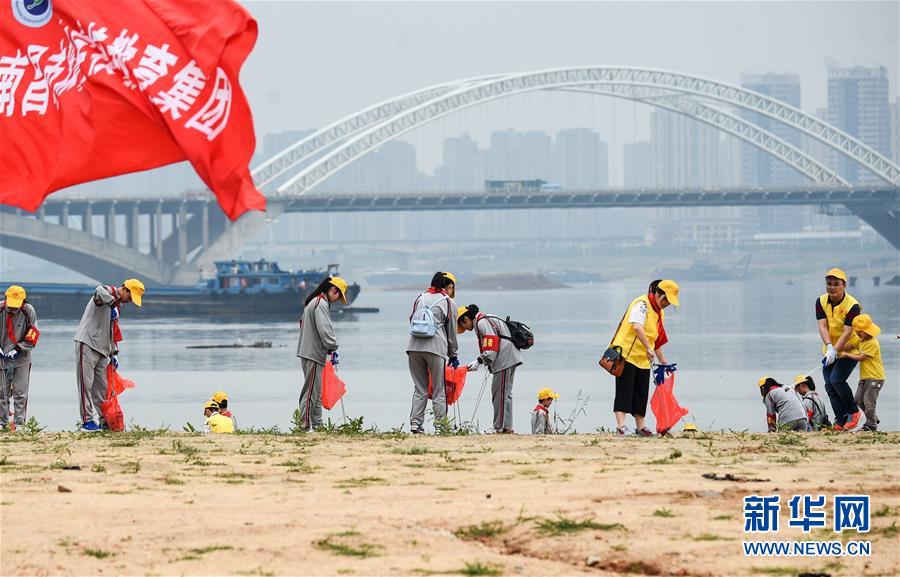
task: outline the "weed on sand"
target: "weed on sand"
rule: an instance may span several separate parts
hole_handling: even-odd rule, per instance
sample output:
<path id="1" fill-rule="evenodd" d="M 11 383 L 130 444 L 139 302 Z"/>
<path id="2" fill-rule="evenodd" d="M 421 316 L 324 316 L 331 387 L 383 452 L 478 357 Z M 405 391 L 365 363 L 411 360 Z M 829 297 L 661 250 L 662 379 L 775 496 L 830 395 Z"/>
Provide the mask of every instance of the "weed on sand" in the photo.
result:
<path id="1" fill-rule="evenodd" d="M 477 525 L 469 525 L 456 530 L 454 534 L 457 538 L 468 541 L 484 541 L 501 535 L 509 531 L 511 527 L 506 525 L 499 519 L 494 521 L 484 521 Z"/>
<path id="2" fill-rule="evenodd" d="M 580 521 L 565 517 L 561 514 L 557 514 L 557 519 L 552 519 L 544 518 L 536 521 L 536 528 L 539 533 L 550 536 L 557 536 L 580 532 L 586 530 L 626 530 L 624 526 L 620 523 L 604 524 L 596 523 L 590 518 Z"/>

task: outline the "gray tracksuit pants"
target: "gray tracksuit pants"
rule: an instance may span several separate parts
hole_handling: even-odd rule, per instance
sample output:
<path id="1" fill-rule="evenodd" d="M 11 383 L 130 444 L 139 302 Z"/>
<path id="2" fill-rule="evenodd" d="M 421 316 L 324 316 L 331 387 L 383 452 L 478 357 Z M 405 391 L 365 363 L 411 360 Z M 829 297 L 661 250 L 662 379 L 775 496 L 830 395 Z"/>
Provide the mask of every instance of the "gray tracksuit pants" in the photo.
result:
<path id="1" fill-rule="evenodd" d="M 13 401 L 14 421 L 17 428 L 24 427 L 26 419 L 31 363 L 17 367 L 0 368 L 0 427 L 6 427 L 8 423 L 10 397 Z"/>
<path id="2" fill-rule="evenodd" d="M 431 353 L 412 351 L 407 353 L 409 368 L 414 384 L 410 421 L 411 431 L 422 429 L 428 397 L 429 372 L 432 376 L 432 406 L 436 420 L 446 418 L 447 412 L 447 407 L 445 385 L 445 368 L 446 362 L 443 357 Z"/>
<path id="3" fill-rule="evenodd" d="M 301 365 L 304 375 L 304 383 L 301 391 L 299 404 L 304 430 L 314 429 L 322 425 L 322 387 L 324 366 L 306 358 L 301 358 Z"/>
<path id="4" fill-rule="evenodd" d="M 493 422 L 493 427 L 496 432 L 507 431 L 513 431 L 513 414 L 512 391 L 515 372 L 518 365 L 513 366 L 493 374 L 492 382 Z"/>
<path id="5" fill-rule="evenodd" d="M 109 364 L 109 359 L 107 355 L 103 355 L 84 343 L 75 342 L 76 376 L 79 395 L 79 404 L 80 418 L 82 423 L 93 421 L 96 412 L 99 424 L 103 422 L 101 411 L 101 403 L 106 399 L 107 391 L 107 368 Z"/>

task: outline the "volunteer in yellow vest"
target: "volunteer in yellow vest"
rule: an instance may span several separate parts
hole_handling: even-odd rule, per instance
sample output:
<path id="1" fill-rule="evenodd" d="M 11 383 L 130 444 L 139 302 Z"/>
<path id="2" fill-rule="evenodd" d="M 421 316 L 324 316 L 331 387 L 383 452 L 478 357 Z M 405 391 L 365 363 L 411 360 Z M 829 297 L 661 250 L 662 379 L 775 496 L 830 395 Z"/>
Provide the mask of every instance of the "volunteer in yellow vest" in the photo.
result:
<path id="1" fill-rule="evenodd" d="M 679 306 L 679 287 L 673 280 L 655 280 L 650 285 L 647 293 L 632 301 L 613 338 L 612 345 L 620 347 L 625 361 L 625 367 L 622 375 L 616 378 L 616 391 L 614 407 L 618 436 L 629 433 L 625 424 L 626 413 L 634 416 L 636 428 L 634 434 L 642 436 L 654 436 L 645 425 L 645 417 L 649 393 L 650 369 L 653 362 L 663 365 L 668 364 L 661 350 L 668 340 L 663 326 L 664 314 L 663 310 L 670 305 Z"/>
<path id="2" fill-rule="evenodd" d="M 203 428 L 203 432 L 216 434 L 225 433 L 234 433 L 234 425 L 232 419 L 218 413 L 219 407 L 216 402 L 211 400 L 206 403 L 204 407 L 204 415 L 206 418 L 206 423 Z"/>
<path id="3" fill-rule="evenodd" d="M 826 274 L 826 292 L 816 300 L 815 308 L 820 336 L 824 344 L 823 373 L 826 391 L 829 397 L 835 416 L 834 430 L 851 430 L 858 425 L 861 413 L 854 399 L 853 393 L 847 381 L 858 362 L 850 357 L 837 358 L 840 351 L 858 355 L 859 338 L 854 334 L 852 326 L 853 319 L 862 313 L 861 306 L 856 299 L 846 292 L 847 275 L 839 268 L 832 268 Z"/>
<path id="4" fill-rule="evenodd" d="M 26 300 L 26 291 L 22 286 L 9 286 L 5 293 L 5 300 L 0 302 L 0 431 L 5 430 L 8 424 L 10 399 L 12 399 L 15 428 L 20 430 L 24 428 L 26 417 L 31 366 L 31 352 L 37 344 L 39 333 L 36 323 L 37 319 L 35 309 Z"/>

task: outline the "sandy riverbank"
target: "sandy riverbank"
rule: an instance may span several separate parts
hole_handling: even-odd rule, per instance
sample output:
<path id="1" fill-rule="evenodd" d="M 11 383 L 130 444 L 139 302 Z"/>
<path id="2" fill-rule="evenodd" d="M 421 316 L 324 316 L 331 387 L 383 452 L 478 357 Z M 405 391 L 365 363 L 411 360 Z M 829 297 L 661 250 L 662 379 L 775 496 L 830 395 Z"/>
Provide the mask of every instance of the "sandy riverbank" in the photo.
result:
<path id="1" fill-rule="evenodd" d="M 302 436 L 243 435 L 211 437 L 174 433 L 131 433 L 93 437 L 70 433 L 0 436 L 0 569 L 3 575 L 424 575 L 435 574 L 504 575 L 796 575 L 806 570 L 831 575 L 897 575 L 900 571 L 897 524 L 900 509 L 900 434 L 739 435 L 717 434 L 675 439 L 617 439 L 607 435 L 423 437 L 387 435 L 346 436 L 317 434 Z M 870 558 L 746 559 L 742 553 L 743 526 L 742 497 L 753 493 L 782 495 L 782 531 L 771 539 L 804 540 L 801 530 L 787 527 L 787 500 L 795 493 L 828 494 L 829 508 L 834 494 L 871 494 L 873 530 L 867 535 L 845 534 L 844 539 L 871 539 L 873 552 Z M 763 482 L 714 481 L 702 478 L 703 472 L 769 479 Z M 841 535 L 816 528 L 808 539 L 840 540 Z"/>

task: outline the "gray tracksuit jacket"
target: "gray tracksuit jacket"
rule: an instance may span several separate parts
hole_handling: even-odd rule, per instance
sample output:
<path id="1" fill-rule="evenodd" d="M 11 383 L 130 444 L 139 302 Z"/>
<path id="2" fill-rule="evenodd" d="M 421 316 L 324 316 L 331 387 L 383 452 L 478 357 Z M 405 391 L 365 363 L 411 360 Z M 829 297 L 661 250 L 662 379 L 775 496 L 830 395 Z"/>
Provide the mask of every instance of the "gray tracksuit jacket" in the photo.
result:
<path id="1" fill-rule="evenodd" d="M 331 319 L 330 304 L 326 298 L 320 295 L 315 298 L 305 307 L 301 321 L 301 331 L 296 356 L 310 360 L 320 365 L 325 365 L 328 355 L 339 348 Z"/>
<path id="2" fill-rule="evenodd" d="M 531 423 L 532 434 L 553 434 L 553 429 L 549 417 L 549 411 L 539 403 L 532 412 Z"/>
<path id="3" fill-rule="evenodd" d="M 807 416 L 801 397 L 792 390 L 780 387 L 773 387 L 764 398 L 764 405 L 769 416 L 777 416 L 777 423 L 782 424 L 789 423 L 799 419 L 806 420 Z"/>
<path id="4" fill-rule="evenodd" d="M 817 430 L 825 426 L 829 426 L 830 422 L 825 405 L 821 398 L 817 395 L 816 391 L 809 391 L 803 398 L 803 404 L 808 414 L 812 414 L 809 420 L 813 428 Z"/>
<path id="5" fill-rule="evenodd" d="M 101 285 L 96 288 L 93 296 L 86 306 L 81 320 L 74 337 L 74 341 L 82 343 L 104 356 L 114 355 L 118 353 L 117 345 L 113 340 L 112 331 L 111 308 L 118 305 L 118 299 L 107 286 Z"/>
<path id="6" fill-rule="evenodd" d="M 479 357 L 492 374 L 523 363 L 521 353 L 508 338 L 510 333 L 506 323 L 500 318 L 480 313 L 476 319 L 476 332 L 481 353 Z M 499 350 L 491 350 L 489 343 L 491 336 L 499 341 Z M 507 338 L 497 338 L 498 333 Z"/>
<path id="7" fill-rule="evenodd" d="M 31 363 L 30 353 L 34 346 L 23 340 L 29 328 L 36 325 L 37 318 L 35 310 L 31 304 L 25 302 L 17 313 L 10 315 L 4 300 L 0 304 L 0 347 L 4 353 L 8 353 L 16 347 L 19 351 L 15 359 L 9 360 L 4 358 L 0 364 L 4 367 L 20 367 Z M 11 318 L 11 323 L 13 334 L 19 344 L 14 343 L 8 336 L 7 323 L 7 318 Z"/>
<path id="8" fill-rule="evenodd" d="M 426 292 L 419 295 L 414 302 L 412 309 L 412 314 L 421 307 L 428 307 L 432 310 L 437 326 L 437 333 L 432 337 L 424 337 L 410 336 L 406 352 L 423 352 L 435 354 L 445 359 L 458 356 L 458 348 L 456 326 L 456 305 L 450 297 L 441 293 L 430 293 Z"/>

